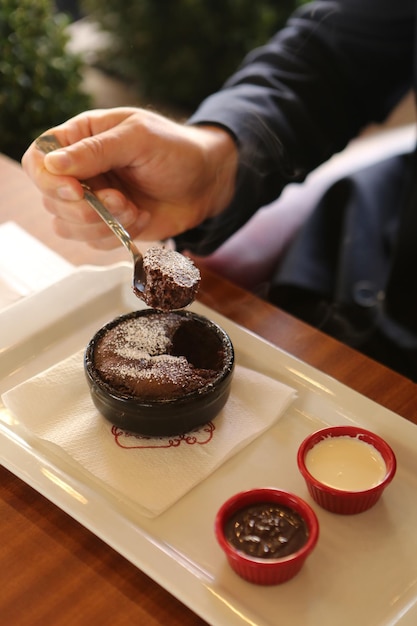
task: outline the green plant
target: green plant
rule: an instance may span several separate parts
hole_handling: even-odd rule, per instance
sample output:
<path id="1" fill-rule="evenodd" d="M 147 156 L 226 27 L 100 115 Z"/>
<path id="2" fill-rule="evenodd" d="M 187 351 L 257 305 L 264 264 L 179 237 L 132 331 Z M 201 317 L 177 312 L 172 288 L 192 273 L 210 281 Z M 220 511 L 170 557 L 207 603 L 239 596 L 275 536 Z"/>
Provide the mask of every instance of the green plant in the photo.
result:
<path id="1" fill-rule="evenodd" d="M 90 98 L 81 89 L 82 75 L 82 62 L 80 58 L 66 50 L 69 37 L 66 27 L 69 20 L 62 14 L 56 14 L 51 0 L 2 0 L 0 6 L 0 37 L 1 43 L 0 72 L 0 151 L 18 160 L 27 146 L 33 139 L 47 128 L 62 122 L 90 105 Z"/>
<path id="2" fill-rule="evenodd" d="M 219 88 L 230 73 L 234 71 L 245 54 L 254 47 L 266 41 L 284 22 L 301 0 L 195 0 L 108 0 L 104 3 L 100 0 L 84 0 L 83 5 L 105 32 L 113 35 L 113 46 L 107 51 L 101 61 L 104 67 L 138 86 L 138 90 L 148 99 L 165 102 L 183 107 L 192 108 L 206 96 Z"/>

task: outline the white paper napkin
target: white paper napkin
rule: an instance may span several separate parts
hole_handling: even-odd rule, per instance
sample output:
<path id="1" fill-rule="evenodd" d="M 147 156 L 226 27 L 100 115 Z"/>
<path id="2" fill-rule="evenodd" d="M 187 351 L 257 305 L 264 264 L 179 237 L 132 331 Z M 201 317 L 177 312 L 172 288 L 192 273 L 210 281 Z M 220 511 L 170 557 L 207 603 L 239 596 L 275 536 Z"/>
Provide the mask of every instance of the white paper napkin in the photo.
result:
<path id="1" fill-rule="evenodd" d="M 57 446 L 114 493 L 124 496 L 142 508 L 145 515 L 154 516 L 164 511 L 233 455 L 275 423 L 297 395 L 295 390 L 273 379 L 238 365 L 236 367 L 230 395 L 225 407 L 213 422 L 187 435 L 167 438 L 153 438 L 137 436 L 114 427 L 98 413 L 91 400 L 83 369 L 83 352 L 81 351 L 39 375 L 11 389 L 1 396 L 5 405 L 31 433 Z"/>
<path id="2" fill-rule="evenodd" d="M 0 311 L 23 297 L 40 290 L 61 279 L 74 271 L 74 266 L 54 252 L 13 222 L 7 222 L 0 225 Z"/>

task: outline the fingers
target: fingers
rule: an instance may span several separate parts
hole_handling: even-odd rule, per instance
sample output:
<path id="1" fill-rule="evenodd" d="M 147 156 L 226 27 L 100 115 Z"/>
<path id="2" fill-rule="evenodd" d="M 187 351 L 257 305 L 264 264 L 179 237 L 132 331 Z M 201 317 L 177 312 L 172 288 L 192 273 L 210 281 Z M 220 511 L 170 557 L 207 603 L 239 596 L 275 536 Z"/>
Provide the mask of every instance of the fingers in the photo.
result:
<path id="1" fill-rule="evenodd" d="M 53 225 L 56 234 L 65 239 L 79 241 L 87 243 L 92 248 L 104 250 L 110 250 L 120 246 L 120 242 L 117 238 L 104 223 L 102 225 L 86 224 L 75 224 L 71 227 L 67 221 L 58 218 L 54 218 Z"/>
<path id="2" fill-rule="evenodd" d="M 138 111 L 130 107 L 105 111 L 91 111 L 79 115 L 61 125 L 48 131 L 56 136 L 63 148 L 45 155 L 33 142 L 23 156 L 22 165 L 26 172 L 44 194 L 58 197 L 65 200 L 76 200 L 82 198 L 82 189 L 78 182 L 79 178 L 85 180 L 129 164 L 136 143 L 132 141 L 123 123 Z"/>
<path id="3" fill-rule="evenodd" d="M 87 242 L 94 248 L 105 249 L 111 249 L 119 246 L 120 242 L 109 227 L 90 205 L 84 200 L 76 202 L 57 201 L 46 196 L 43 201 L 45 207 L 54 217 L 54 227 L 57 234 L 64 238 Z M 106 207 L 133 237 L 139 237 L 150 221 L 150 214 L 140 211 L 121 194 L 113 189 L 100 190 L 97 195 Z"/>
<path id="4" fill-rule="evenodd" d="M 79 181 L 69 176 L 61 176 L 57 177 L 46 170 L 44 163 L 44 154 L 38 149 L 32 146 L 24 155 L 22 159 L 22 166 L 26 172 L 42 193 L 46 196 L 54 197 L 63 200 L 70 200 L 74 201 L 81 200 L 83 196 L 83 190 Z"/>
<path id="5" fill-rule="evenodd" d="M 136 160 L 141 150 L 141 135 L 146 134 L 146 125 L 149 119 L 149 113 L 143 112 L 139 115 L 137 109 L 122 108 L 109 111 L 95 111 L 86 113 L 76 117 L 52 131 L 64 147 L 46 155 L 44 159 L 44 167 L 48 172 L 57 176 L 68 176 L 80 179 L 89 179 L 98 175 L 128 167 Z"/>

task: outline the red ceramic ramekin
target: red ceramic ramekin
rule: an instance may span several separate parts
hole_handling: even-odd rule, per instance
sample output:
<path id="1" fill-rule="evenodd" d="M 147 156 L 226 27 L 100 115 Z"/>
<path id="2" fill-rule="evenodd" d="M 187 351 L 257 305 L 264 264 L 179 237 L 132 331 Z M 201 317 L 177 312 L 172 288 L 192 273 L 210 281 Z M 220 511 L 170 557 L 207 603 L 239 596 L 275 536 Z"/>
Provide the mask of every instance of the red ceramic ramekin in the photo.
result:
<path id="1" fill-rule="evenodd" d="M 323 508 L 334 513 L 349 515 L 360 513 L 374 506 L 381 496 L 384 490 L 390 483 L 394 477 L 396 470 L 396 458 L 392 449 L 381 437 L 370 431 L 355 426 L 343 425 L 323 428 L 306 437 L 299 447 L 297 459 L 299 469 L 305 481 L 310 494 L 315 501 Z M 318 480 L 306 467 L 306 455 L 316 445 L 325 439 L 335 437 L 349 437 L 356 438 L 374 447 L 381 455 L 386 467 L 385 474 L 377 484 L 365 489 L 356 491 L 336 488 Z"/>
<path id="2" fill-rule="evenodd" d="M 305 561 L 316 545 L 319 535 L 319 524 L 315 513 L 307 503 L 296 495 L 274 488 L 257 488 L 238 493 L 227 500 L 218 511 L 215 521 L 215 532 L 218 543 L 224 552 L 231 567 L 237 574 L 247 581 L 261 585 L 271 585 L 283 583 L 292 578 L 300 571 Z M 307 530 L 307 536 L 304 544 L 294 552 L 280 558 L 262 558 L 251 556 L 233 546 L 226 537 L 225 531 L 228 520 L 239 511 L 256 504 L 269 504 L 286 507 L 299 515 L 304 520 Z"/>

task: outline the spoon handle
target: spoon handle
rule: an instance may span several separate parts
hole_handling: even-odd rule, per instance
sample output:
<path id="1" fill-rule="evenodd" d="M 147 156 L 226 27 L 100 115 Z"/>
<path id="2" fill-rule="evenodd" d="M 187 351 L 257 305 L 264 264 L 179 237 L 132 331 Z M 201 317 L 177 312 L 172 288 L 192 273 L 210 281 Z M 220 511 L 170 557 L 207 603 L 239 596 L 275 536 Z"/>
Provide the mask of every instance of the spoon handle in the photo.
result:
<path id="1" fill-rule="evenodd" d="M 136 277 L 140 277 L 141 266 L 143 266 L 143 259 L 142 255 L 134 243 L 129 234 L 117 219 L 112 215 L 87 184 L 81 181 L 84 192 L 84 198 L 105 222 L 122 243 L 129 251 L 133 258 Z M 46 154 L 63 147 L 54 134 L 44 134 L 37 138 L 35 142 L 36 146 L 45 154 Z"/>
<path id="2" fill-rule="evenodd" d="M 98 198 L 89 186 L 85 183 L 81 182 L 84 192 L 84 198 L 106 223 L 123 244 L 127 247 L 130 252 L 135 259 L 142 256 L 128 233 L 118 220 L 111 214 L 105 206 Z"/>

